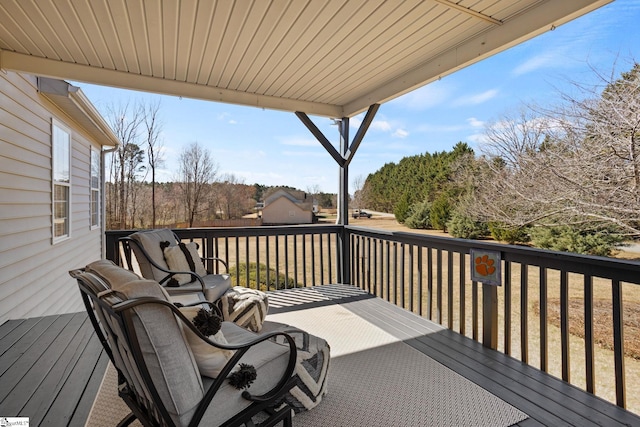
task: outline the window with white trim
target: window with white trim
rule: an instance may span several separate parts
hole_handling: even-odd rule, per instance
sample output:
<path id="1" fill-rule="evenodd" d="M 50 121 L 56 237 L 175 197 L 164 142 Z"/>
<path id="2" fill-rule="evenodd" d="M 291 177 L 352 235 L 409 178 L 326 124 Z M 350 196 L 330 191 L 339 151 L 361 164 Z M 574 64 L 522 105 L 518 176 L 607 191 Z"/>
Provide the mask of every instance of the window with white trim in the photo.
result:
<path id="1" fill-rule="evenodd" d="M 91 149 L 91 159 L 90 157 L 91 164 L 90 187 L 91 194 L 90 205 L 90 225 L 92 229 L 100 227 L 100 210 L 101 206 L 100 189 L 100 154 L 96 149 Z"/>
<path id="2" fill-rule="evenodd" d="M 71 193 L 71 141 L 70 132 L 54 120 L 52 123 L 52 158 L 53 180 L 53 242 L 69 237 L 70 233 L 70 215 Z"/>

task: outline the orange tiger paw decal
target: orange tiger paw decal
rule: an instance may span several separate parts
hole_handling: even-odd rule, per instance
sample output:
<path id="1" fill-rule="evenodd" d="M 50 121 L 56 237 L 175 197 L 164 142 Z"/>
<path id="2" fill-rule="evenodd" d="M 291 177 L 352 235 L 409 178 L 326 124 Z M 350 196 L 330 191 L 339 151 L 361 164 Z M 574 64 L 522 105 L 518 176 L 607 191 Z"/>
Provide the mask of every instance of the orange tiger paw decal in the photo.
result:
<path id="1" fill-rule="evenodd" d="M 493 264 L 494 264 L 494 260 L 489 258 L 486 254 L 481 257 L 475 257 L 475 269 L 477 273 L 483 276 L 487 276 L 491 275 L 495 272 L 496 268 Z"/>

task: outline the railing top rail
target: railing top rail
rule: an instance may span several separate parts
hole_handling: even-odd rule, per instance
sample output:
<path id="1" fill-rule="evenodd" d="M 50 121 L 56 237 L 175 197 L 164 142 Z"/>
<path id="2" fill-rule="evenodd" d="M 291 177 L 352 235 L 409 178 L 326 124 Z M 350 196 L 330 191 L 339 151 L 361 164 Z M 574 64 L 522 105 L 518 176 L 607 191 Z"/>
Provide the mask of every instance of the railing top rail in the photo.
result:
<path id="1" fill-rule="evenodd" d="M 467 254 L 473 249 L 501 251 L 501 258 L 505 261 L 527 264 L 551 269 L 576 273 L 626 282 L 640 285 L 640 263 L 634 261 L 548 250 L 516 245 L 511 245 L 473 240 L 428 235 L 416 233 L 374 229 L 347 225 L 346 229 L 350 233 L 377 239 L 390 240 L 395 242 Z"/>
<path id="2" fill-rule="evenodd" d="M 327 233 L 337 233 L 342 231 L 342 226 L 336 225 L 331 225 L 318 224 L 314 225 L 265 226 L 239 227 L 212 227 L 190 228 L 178 228 L 172 229 L 180 238 L 197 238 L 210 236 L 217 237 L 234 237 L 257 236 L 292 235 L 320 234 Z M 108 236 L 112 236 L 116 238 L 124 237 L 141 230 L 131 229 L 133 230 L 112 230 L 104 232 Z"/>

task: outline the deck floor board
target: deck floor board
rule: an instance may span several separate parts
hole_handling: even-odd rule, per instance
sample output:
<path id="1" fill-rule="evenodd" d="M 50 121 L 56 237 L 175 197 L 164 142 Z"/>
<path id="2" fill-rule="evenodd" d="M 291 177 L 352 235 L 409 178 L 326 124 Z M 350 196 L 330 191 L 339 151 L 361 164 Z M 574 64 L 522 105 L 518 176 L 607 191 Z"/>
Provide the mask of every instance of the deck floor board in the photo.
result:
<path id="1" fill-rule="evenodd" d="M 355 288 L 338 285 L 313 288 L 320 299 L 309 298 L 308 292 L 296 298 L 296 290 L 289 290 L 279 299 L 283 305 L 271 307 L 270 312 L 305 309 L 330 304 L 338 304 L 432 358 L 527 414 L 529 418 L 518 423 L 516 427 L 533 427 L 553 425 L 608 426 L 640 425 L 640 417 L 499 352 L 488 349 L 470 339 Z M 11 320 L 0 327 L 0 416 L 28 416 L 34 425 L 54 425 L 83 426 L 99 389 L 108 359 L 96 337 L 85 312 L 31 319 Z"/>

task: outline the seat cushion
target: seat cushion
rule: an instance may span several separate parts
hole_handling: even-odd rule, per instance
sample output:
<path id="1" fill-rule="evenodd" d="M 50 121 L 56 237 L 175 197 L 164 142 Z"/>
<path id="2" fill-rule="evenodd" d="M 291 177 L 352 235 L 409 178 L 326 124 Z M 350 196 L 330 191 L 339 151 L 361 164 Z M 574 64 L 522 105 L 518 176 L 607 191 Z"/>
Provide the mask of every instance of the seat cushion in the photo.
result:
<path id="1" fill-rule="evenodd" d="M 215 302 L 230 289 L 231 280 L 229 275 L 225 274 L 210 274 L 202 277 L 205 284 L 205 299 L 211 302 Z M 187 293 L 202 292 L 202 288 L 199 281 L 185 284 L 178 287 L 167 287 L 165 288 L 170 295 L 178 295 Z"/>
<path id="2" fill-rule="evenodd" d="M 253 347 L 241 358 L 239 363 L 245 363 L 256 367 L 257 377 L 248 390 L 252 394 L 258 395 L 266 392 L 273 388 L 281 378 L 287 367 L 289 355 L 289 347 L 285 346 L 267 340 Z M 219 425 L 250 405 L 250 401 L 244 399 L 241 395 L 244 390 L 238 390 L 225 381 L 209 406 L 202 420 L 201 425 Z M 247 342 L 255 338 L 257 335 L 230 322 L 223 322 L 221 329 L 225 337 L 230 344 Z M 214 381 L 210 378 L 202 377 L 205 389 Z"/>
<path id="3" fill-rule="evenodd" d="M 156 304 L 145 304 L 134 308 L 136 315 L 133 319 L 137 340 L 139 344 L 153 383 L 157 390 L 159 395 L 173 420 L 179 425 L 186 425 L 193 415 L 197 406 L 204 395 L 203 387 L 199 371 L 191 350 L 187 343 L 177 319 L 170 309 Z M 167 301 L 167 296 L 163 288 L 155 281 L 140 279 L 121 284 L 113 284 L 112 288 L 129 298 L 152 297 Z"/>

